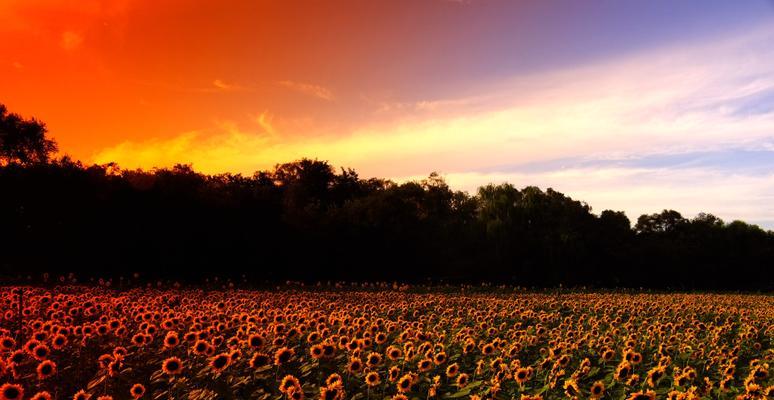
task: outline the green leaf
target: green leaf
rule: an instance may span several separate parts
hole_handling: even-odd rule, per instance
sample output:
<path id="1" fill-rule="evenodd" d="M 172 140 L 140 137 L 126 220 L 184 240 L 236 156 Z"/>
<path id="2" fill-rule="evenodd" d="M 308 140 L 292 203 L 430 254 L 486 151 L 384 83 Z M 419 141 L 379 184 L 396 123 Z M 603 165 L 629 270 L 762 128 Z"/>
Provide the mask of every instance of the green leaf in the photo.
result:
<path id="1" fill-rule="evenodd" d="M 538 390 L 536 394 L 539 395 L 543 393 L 549 389 L 550 387 L 550 385 L 546 384 Z"/>
<path id="2" fill-rule="evenodd" d="M 444 398 L 450 399 L 455 398 L 459 398 L 470 394 L 470 389 L 472 388 L 467 387 L 457 392 L 450 395 L 446 395 L 442 397 Z"/>

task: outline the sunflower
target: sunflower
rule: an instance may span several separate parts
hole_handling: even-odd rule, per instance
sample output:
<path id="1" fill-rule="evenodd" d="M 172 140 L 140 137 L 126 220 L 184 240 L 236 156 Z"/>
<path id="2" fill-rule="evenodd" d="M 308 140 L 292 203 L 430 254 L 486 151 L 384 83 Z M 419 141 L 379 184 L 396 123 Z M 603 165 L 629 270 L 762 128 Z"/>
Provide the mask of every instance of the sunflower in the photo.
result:
<path id="1" fill-rule="evenodd" d="M 768 376 L 768 364 L 763 364 L 765 365 L 760 365 L 756 366 L 755 370 L 751 372 L 751 374 L 757 381 L 761 381 L 765 380 Z"/>
<path id="2" fill-rule="evenodd" d="M 248 344 L 249 346 L 257 349 L 263 347 L 265 343 L 265 338 L 262 336 L 258 334 L 252 334 L 248 339 Z"/>
<path id="3" fill-rule="evenodd" d="M 36 370 L 38 379 L 43 380 L 48 378 L 52 376 L 56 373 L 57 369 L 56 365 L 53 361 L 49 360 L 45 360 L 38 364 Z"/>
<path id="4" fill-rule="evenodd" d="M 522 385 L 528 381 L 530 377 L 530 372 L 529 368 L 522 367 L 517 369 L 516 373 L 514 374 L 514 378 L 520 386 L 521 385 Z"/>
<path id="5" fill-rule="evenodd" d="M 755 383 L 750 383 L 746 385 L 745 386 L 745 390 L 747 394 L 750 398 L 759 398 L 763 396 L 764 392 L 764 390 L 759 384 Z"/>
<path id="6" fill-rule="evenodd" d="M 389 346 L 386 351 L 386 355 L 390 360 L 395 361 L 401 357 L 402 356 L 402 352 L 400 348 L 393 346 Z"/>
<path id="7" fill-rule="evenodd" d="M 145 387 L 141 384 L 138 383 L 133 385 L 130 389 L 130 394 L 133 399 L 137 399 L 141 398 L 144 394 L 146 390 Z"/>
<path id="8" fill-rule="evenodd" d="M 323 357 L 323 346 L 320 344 L 316 344 L 310 347 L 310 354 L 313 359 L 319 359 Z"/>
<path id="9" fill-rule="evenodd" d="M 232 359 L 228 354 L 222 353 L 217 355 L 210 360 L 209 364 L 212 370 L 216 373 L 220 373 L 226 369 L 231 363 Z"/>
<path id="10" fill-rule="evenodd" d="M 557 360 L 557 363 L 563 368 L 565 368 L 570 361 L 570 357 L 568 355 L 564 354 Z"/>
<path id="11" fill-rule="evenodd" d="M 115 347 L 112 353 L 115 358 L 120 358 L 125 356 L 129 353 L 128 352 L 126 348 L 121 346 L 116 346 L 118 347 Z"/>
<path id="12" fill-rule="evenodd" d="M 23 399 L 24 395 L 24 390 L 22 386 L 18 384 L 8 383 L 4 383 L 0 388 L 0 400 L 19 400 Z"/>
<path id="13" fill-rule="evenodd" d="M 304 399 L 304 395 L 303 391 L 300 386 L 294 386 L 290 388 L 289 388 L 286 394 L 287 394 L 289 400 L 302 400 Z"/>
<path id="14" fill-rule="evenodd" d="M 343 380 L 341 376 L 340 375 L 336 373 L 331 373 L 326 380 L 326 386 L 332 386 L 338 384 L 343 384 Z"/>
<path id="15" fill-rule="evenodd" d="M 268 355 L 263 353 L 255 353 L 250 360 L 249 364 L 251 368 L 256 369 L 270 364 L 272 358 Z"/>
<path id="16" fill-rule="evenodd" d="M 200 339 L 194 343 L 193 348 L 194 353 L 200 355 L 204 355 L 209 351 L 207 350 L 211 347 L 210 345 L 206 340 Z"/>
<path id="17" fill-rule="evenodd" d="M 8 361 L 14 364 L 20 364 L 24 361 L 27 356 L 27 352 L 26 354 L 23 350 L 17 350 L 13 352 L 12 352 L 8 359 Z"/>
<path id="18" fill-rule="evenodd" d="M 370 352 L 366 359 L 366 364 L 370 367 L 375 367 L 381 364 L 382 362 L 382 358 L 381 354 L 374 352 Z"/>
<path id="19" fill-rule="evenodd" d="M 0 348 L 2 348 L 2 350 L 7 351 L 11 350 L 16 346 L 16 342 L 13 338 L 6 336 L 1 338 L 0 341 Z"/>
<path id="20" fill-rule="evenodd" d="M 471 341 L 467 341 L 463 347 L 463 354 L 467 354 L 471 352 L 472 352 L 475 347 L 475 343 Z"/>
<path id="21" fill-rule="evenodd" d="M 571 398 L 576 397 L 580 394 L 580 389 L 576 380 L 571 378 L 564 381 L 563 388 L 565 393 L 567 397 Z"/>
<path id="22" fill-rule="evenodd" d="M 397 380 L 400 373 L 400 369 L 396 366 L 392 366 L 388 371 L 388 377 L 391 382 L 395 382 Z"/>
<path id="23" fill-rule="evenodd" d="M 460 373 L 457 377 L 456 381 L 456 385 L 460 388 L 464 388 L 468 383 L 469 379 L 469 375 L 465 373 Z"/>
<path id="24" fill-rule="evenodd" d="M 356 357 L 352 357 L 349 362 L 347 366 L 347 368 L 348 372 L 352 373 L 356 373 L 360 372 L 363 368 L 363 364 L 361 360 L 360 359 Z"/>
<path id="25" fill-rule="evenodd" d="M 327 342 L 322 344 L 323 353 L 323 357 L 328 358 L 330 358 L 334 356 L 336 348 L 336 346 L 329 342 Z"/>
<path id="26" fill-rule="evenodd" d="M 108 366 L 115 358 L 112 354 L 102 354 L 97 360 L 99 365 L 101 369 L 106 369 Z"/>
<path id="27" fill-rule="evenodd" d="M 413 378 L 410 374 L 406 374 L 399 378 L 397 384 L 397 388 L 400 393 L 405 393 L 410 391 L 413 384 Z"/>
<path id="28" fill-rule="evenodd" d="M 42 391 L 37 393 L 31 397 L 31 400 L 52 400 L 53 396 L 48 392 L 46 391 Z"/>
<path id="29" fill-rule="evenodd" d="M 674 385 L 680 387 L 686 387 L 686 385 L 690 383 L 690 379 L 688 375 L 684 373 L 683 374 L 679 374 L 675 376 L 674 381 Z"/>
<path id="30" fill-rule="evenodd" d="M 649 390 L 645 392 L 641 392 L 643 391 L 632 393 L 628 398 L 627 396 L 627 400 L 655 400 L 656 398 L 656 394 L 653 390 Z"/>
<path id="31" fill-rule="evenodd" d="M 91 398 L 91 394 L 88 393 L 82 389 L 76 393 L 75 394 L 73 397 L 73 400 L 87 400 Z"/>
<path id="32" fill-rule="evenodd" d="M 162 371 L 168 375 L 177 375 L 182 372 L 183 366 L 182 361 L 177 357 L 170 357 L 163 361 L 162 366 Z"/>
<path id="33" fill-rule="evenodd" d="M 446 376 L 450 378 L 454 377 L 459 371 L 459 366 L 457 363 L 453 363 L 446 368 Z"/>
<path id="34" fill-rule="evenodd" d="M 666 397 L 666 400 L 683 400 L 685 396 L 686 395 L 682 392 L 676 390 L 672 390 L 667 393 Z"/>
<path id="35" fill-rule="evenodd" d="M 430 370 L 433 366 L 433 360 L 429 358 L 425 358 L 421 360 L 420 360 L 417 365 L 420 372 L 425 372 Z"/>
<path id="36" fill-rule="evenodd" d="M 590 390 L 590 394 L 592 399 L 597 399 L 601 398 L 604 394 L 605 390 L 605 386 L 603 382 L 601 381 L 597 381 L 591 386 Z"/>
<path id="37" fill-rule="evenodd" d="M 173 331 L 169 331 L 166 335 L 163 342 L 165 348 L 172 348 L 178 345 L 180 341 L 177 333 Z"/>
<path id="38" fill-rule="evenodd" d="M 52 338 L 51 343 L 52 348 L 56 350 L 60 350 L 64 348 L 64 347 L 67 343 L 67 338 L 66 336 L 61 334 L 57 334 Z"/>
<path id="39" fill-rule="evenodd" d="M 275 364 L 280 366 L 287 363 L 291 360 L 295 353 L 293 349 L 285 347 L 281 347 L 275 352 L 274 357 Z"/>
<path id="40" fill-rule="evenodd" d="M 617 367 L 614 374 L 614 378 L 619 381 L 623 381 L 631 372 L 631 365 L 626 361 L 622 361 Z"/>
<path id="41" fill-rule="evenodd" d="M 649 387 L 655 387 L 658 385 L 658 381 L 664 376 L 666 368 L 665 366 L 656 366 L 649 370 L 647 374 L 647 379 L 646 381 Z"/>
<path id="42" fill-rule="evenodd" d="M 370 372 L 365 375 L 365 380 L 366 384 L 370 387 L 373 387 L 377 385 L 381 382 L 381 380 L 378 373 L 373 371 Z"/>
<path id="43" fill-rule="evenodd" d="M 135 334 L 132 338 L 132 343 L 136 346 L 140 347 L 144 345 L 145 343 L 145 337 L 146 336 L 141 333 L 137 333 L 139 334 Z"/>
<path id="44" fill-rule="evenodd" d="M 287 394 L 288 390 L 293 387 L 300 387 L 300 383 L 299 381 L 295 376 L 291 375 L 286 375 L 281 381 L 279 388 L 280 392 L 285 393 Z"/>
<path id="45" fill-rule="evenodd" d="M 39 361 L 41 361 L 45 360 L 50 353 L 50 351 L 49 347 L 44 344 L 38 344 L 33 348 L 31 353 L 33 357 Z"/>
<path id="46" fill-rule="evenodd" d="M 320 387 L 320 400 L 342 400 L 345 395 L 340 383 L 336 385 L 331 385 L 324 387 Z"/>
<path id="47" fill-rule="evenodd" d="M 28 341 L 23 345 L 23 350 L 30 355 L 33 355 L 33 351 L 35 347 L 37 347 L 40 343 L 40 342 L 34 339 L 32 339 Z"/>

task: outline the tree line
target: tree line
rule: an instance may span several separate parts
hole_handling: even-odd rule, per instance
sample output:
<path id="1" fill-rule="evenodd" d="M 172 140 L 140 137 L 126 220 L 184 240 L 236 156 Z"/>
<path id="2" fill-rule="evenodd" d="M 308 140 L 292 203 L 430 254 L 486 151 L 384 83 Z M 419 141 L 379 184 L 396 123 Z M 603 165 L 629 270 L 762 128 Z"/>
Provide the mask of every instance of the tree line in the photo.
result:
<path id="1" fill-rule="evenodd" d="M 67 157 L 54 157 L 57 147 L 40 121 L 22 118 L 0 106 L 0 276 L 7 278 L 45 273 L 120 278 L 137 273 L 144 277 L 191 281 L 216 276 L 258 281 L 322 280 L 472 283 L 482 281 L 531 286 L 645 287 L 658 289 L 769 290 L 773 288 L 774 233 L 741 221 L 726 222 L 708 213 L 687 219 L 674 209 L 639 217 L 634 225 L 622 211 L 605 210 L 596 215 L 590 206 L 551 189 L 533 187 L 517 188 L 510 184 L 486 185 L 473 194 L 453 190 L 435 172 L 425 180 L 402 183 L 377 178 L 363 179 L 353 169 L 335 169 L 327 162 L 307 158 L 248 175 L 234 174 L 209 175 L 196 172 L 189 164 L 143 171 L 123 169 L 114 164 L 88 166 Z"/>

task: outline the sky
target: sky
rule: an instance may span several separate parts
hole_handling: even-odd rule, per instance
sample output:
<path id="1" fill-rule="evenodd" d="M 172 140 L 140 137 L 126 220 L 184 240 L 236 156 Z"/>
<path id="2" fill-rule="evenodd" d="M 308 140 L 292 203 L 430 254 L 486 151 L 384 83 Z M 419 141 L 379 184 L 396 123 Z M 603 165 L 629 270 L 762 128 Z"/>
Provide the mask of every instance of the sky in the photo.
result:
<path id="1" fill-rule="evenodd" d="M 666 1 L 600 0 L 596 1 L 398 0 L 347 1 L 165 0 L 0 0 L 0 101 L 12 111 L 44 120 L 63 153 L 88 163 L 116 162 L 125 168 L 151 168 L 186 163 L 205 173 L 237 172 L 246 174 L 304 157 L 327 160 L 335 166 L 355 168 L 363 177 L 379 176 L 401 181 L 421 178 L 437 170 L 453 188 L 472 192 L 489 182 L 550 187 L 591 205 L 594 211 L 624 210 L 631 219 L 670 207 L 689 217 L 708 211 L 728 221 L 740 219 L 774 230 L 774 45 L 774 4 L 771 0 L 727 1 L 704 0 Z"/>

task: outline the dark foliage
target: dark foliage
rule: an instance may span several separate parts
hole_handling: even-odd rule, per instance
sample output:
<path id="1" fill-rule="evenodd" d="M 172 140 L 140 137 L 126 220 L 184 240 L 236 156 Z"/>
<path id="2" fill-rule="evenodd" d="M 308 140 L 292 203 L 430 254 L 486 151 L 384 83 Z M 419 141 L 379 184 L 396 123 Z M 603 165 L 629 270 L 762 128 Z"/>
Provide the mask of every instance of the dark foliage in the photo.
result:
<path id="1" fill-rule="evenodd" d="M 16 163 L 24 165 L 29 165 L 35 163 L 44 163 L 48 161 L 50 155 L 57 151 L 56 142 L 45 137 L 47 130 L 44 124 L 34 119 L 27 120 L 14 113 L 8 113 L 6 107 L 0 103 L 0 165 L 6 165 L 10 163 Z"/>
<path id="2" fill-rule="evenodd" d="M 483 186 L 474 196 L 452 190 L 435 173 L 424 181 L 399 184 L 379 179 L 361 179 L 354 170 L 335 171 L 327 162 L 306 159 L 247 176 L 227 174 L 210 176 L 197 173 L 186 165 L 150 171 L 122 170 L 115 165 L 85 166 L 66 158 L 46 162 L 54 146 L 52 141 L 44 155 L 7 157 L 0 167 L 0 274 L 6 277 L 74 272 L 80 275 L 128 277 L 135 271 L 146 277 L 196 281 L 209 276 L 245 277 L 249 280 L 373 280 L 469 282 L 488 281 L 534 286 L 644 287 L 682 289 L 773 289 L 774 234 L 740 221 L 726 223 L 709 214 L 687 220 L 674 210 L 639 217 L 633 229 L 624 213 L 607 210 L 596 216 L 589 206 L 553 190 L 528 187 L 520 190 L 508 184 Z M 38 143 L 50 143 L 40 134 Z"/>

